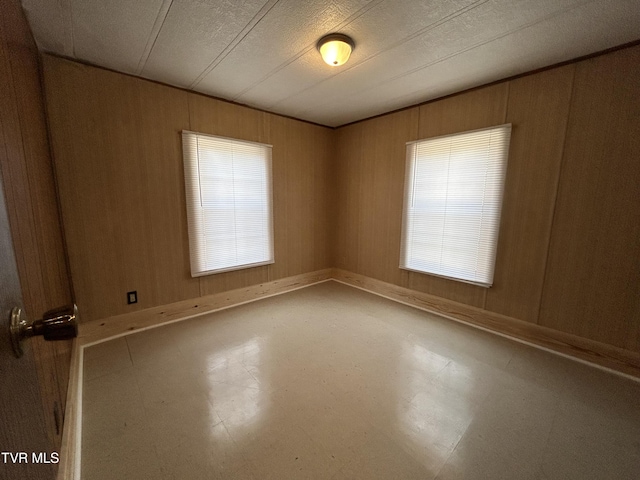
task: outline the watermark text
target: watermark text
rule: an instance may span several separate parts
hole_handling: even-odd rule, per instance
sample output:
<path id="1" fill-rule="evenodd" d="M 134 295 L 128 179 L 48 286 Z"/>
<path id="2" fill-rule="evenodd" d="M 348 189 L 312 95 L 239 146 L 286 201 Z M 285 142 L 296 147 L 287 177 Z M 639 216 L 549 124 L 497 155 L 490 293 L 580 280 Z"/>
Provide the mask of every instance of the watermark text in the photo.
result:
<path id="1" fill-rule="evenodd" d="M 2 451 L 0 455 L 2 459 L 2 463 L 7 464 L 55 464 L 59 463 L 59 454 L 56 452 L 6 452 Z"/>

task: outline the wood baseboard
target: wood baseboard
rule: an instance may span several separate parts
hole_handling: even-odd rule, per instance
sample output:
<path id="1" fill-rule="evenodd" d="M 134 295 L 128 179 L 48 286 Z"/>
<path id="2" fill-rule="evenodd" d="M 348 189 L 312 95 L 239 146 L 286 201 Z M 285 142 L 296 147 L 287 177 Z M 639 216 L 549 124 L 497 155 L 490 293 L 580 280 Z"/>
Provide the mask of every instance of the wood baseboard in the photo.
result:
<path id="1" fill-rule="evenodd" d="M 59 462 L 56 478 L 58 480 L 81 480 L 80 473 L 81 449 L 80 443 L 81 439 L 82 405 L 82 349 L 76 337 L 73 343 L 65 410 Z"/>
<path id="2" fill-rule="evenodd" d="M 325 269 L 236 290 L 206 296 L 122 315 L 114 316 L 80 325 L 78 338 L 74 340 L 59 468 L 56 480 L 80 480 L 82 402 L 83 348 L 120 336 L 198 316 L 291 291 L 332 279 L 386 298 L 510 338 L 625 375 L 636 380 L 640 379 L 640 354 L 554 330 L 534 324 L 384 282 L 368 277 L 338 269 Z"/>
<path id="3" fill-rule="evenodd" d="M 78 339 L 83 346 L 87 346 L 104 341 L 108 339 L 169 323 L 186 319 L 249 302 L 280 294 L 316 283 L 332 279 L 333 268 L 306 273 L 244 288 L 213 294 L 138 311 L 128 314 L 124 314 L 93 321 L 80 325 Z"/>
<path id="4" fill-rule="evenodd" d="M 640 354 L 517 319 L 388 283 L 358 274 L 334 268 L 332 279 L 410 306 L 495 333 L 581 361 L 619 373 L 637 380 L 640 379 Z"/>

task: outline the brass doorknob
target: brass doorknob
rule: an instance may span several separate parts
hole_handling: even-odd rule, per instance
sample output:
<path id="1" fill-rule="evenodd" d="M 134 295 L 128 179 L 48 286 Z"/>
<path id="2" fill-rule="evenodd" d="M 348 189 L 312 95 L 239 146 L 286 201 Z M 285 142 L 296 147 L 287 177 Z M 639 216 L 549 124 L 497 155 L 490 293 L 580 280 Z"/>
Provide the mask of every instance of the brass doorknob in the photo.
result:
<path id="1" fill-rule="evenodd" d="M 10 329 L 12 345 L 16 357 L 19 358 L 23 355 L 22 341 L 33 336 L 42 335 L 45 340 L 64 340 L 76 337 L 78 332 L 77 321 L 78 311 L 77 307 L 74 303 L 73 305 L 51 310 L 44 314 L 43 319 L 28 323 L 24 317 L 24 313 L 20 307 L 13 307 L 11 314 Z"/>

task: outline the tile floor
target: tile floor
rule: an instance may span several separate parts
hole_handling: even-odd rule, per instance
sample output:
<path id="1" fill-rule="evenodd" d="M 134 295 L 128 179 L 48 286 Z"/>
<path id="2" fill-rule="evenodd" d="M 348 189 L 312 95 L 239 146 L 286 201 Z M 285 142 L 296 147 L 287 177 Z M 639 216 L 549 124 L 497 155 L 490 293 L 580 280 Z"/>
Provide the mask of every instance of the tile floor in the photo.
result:
<path id="1" fill-rule="evenodd" d="M 492 479 L 640 479 L 640 384 L 590 367 L 407 307 L 335 282 L 327 282 L 276 297 L 106 342 L 85 349 L 82 454 L 82 479 L 104 479 Z"/>

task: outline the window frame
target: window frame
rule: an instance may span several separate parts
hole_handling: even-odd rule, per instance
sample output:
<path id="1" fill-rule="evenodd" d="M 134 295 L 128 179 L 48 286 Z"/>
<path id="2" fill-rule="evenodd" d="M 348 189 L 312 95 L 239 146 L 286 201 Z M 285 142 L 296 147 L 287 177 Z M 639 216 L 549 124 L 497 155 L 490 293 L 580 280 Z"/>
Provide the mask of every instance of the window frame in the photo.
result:
<path id="1" fill-rule="evenodd" d="M 181 131 L 183 158 L 185 196 L 189 243 L 190 271 L 193 278 L 263 266 L 275 263 L 274 244 L 272 149 L 272 145 L 240 139 L 186 130 Z M 264 148 L 265 174 L 265 202 L 267 209 L 267 244 L 268 259 L 257 262 L 238 264 L 222 268 L 204 269 L 205 265 L 200 265 L 196 250 L 204 248 L 201 243 L 204 235 L 202 222 L 198 222 L 198 217 L 202 217 L 203 207 L 201 203 L 201 189 L 200 160 L 198 154 L 198 138 L 211 138 L 217 141 L 226 142 L 230 145 L 235 144 Z M 192 155 L 191 148 L 196 148 L 196 153 L 193 159 Z M 187 145 L 187 142 L 195 142 L 195 146 Z"/>
<path id="2" fill-rule="evenodd" d="M 421 139 L 406 143 L 405 180 L 403 194 L 402 226 L 400 242 L 400 257 L 399 268 L 405 270 L 438 277 L 458 282 L 489 288 L 493 285 L 502 212 L 504 205 L 504 189 L 508 164 L 511 135 L 513 127 L 511 123 L 504 124 Z M 506 132 L 506 139 L 502 144 L 501 164 L 498 181 L 499 189 L 497 204 L 497 213 L 491 213 L 497 218 L 493 223 L 491 251 L 487 257 L 490 263 L 490 274 L 487 282 L 471 279 L 467 276 L 458 277 L 441 273 L 437 268 L 421 270 L 412 266 L 409 257 L 408 234 L 409 224 L 409 202 L 414 193 L 408 190 L 416 188 L 415 172 L 418 154 L 417 148 L 422 143 L 445 140 L 446 138 L 462 136 L 500 128 Z M 446 224 L 446 201 L 449 197 L 447 192 L 445 199 L 443 230 Z M 484 197 L 485 193 L 483 190 L 482 208 L 479 214 L 481 221 L 484 211 Z M 481 239 L 481 233 L 477 233 L 476 238 Z M 442 246 L 438 248 L 441 252 L 446 249 Z M 446 269 L 454 269 L 450 264 Z M 476 263 L 480 256 L 476 255 Z M 416 150 L 412 156 L 412 149 Z M 446 185 L 450 185 L 448 178 Z M 451 161 L 451 155 L 447 162 Z M 491 148 L 490 143 L 487 149 Z"/>

